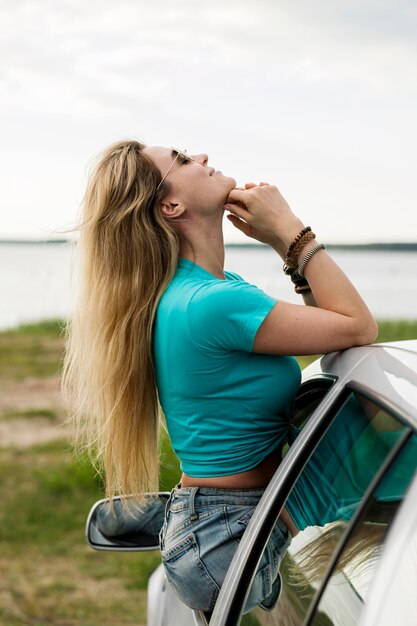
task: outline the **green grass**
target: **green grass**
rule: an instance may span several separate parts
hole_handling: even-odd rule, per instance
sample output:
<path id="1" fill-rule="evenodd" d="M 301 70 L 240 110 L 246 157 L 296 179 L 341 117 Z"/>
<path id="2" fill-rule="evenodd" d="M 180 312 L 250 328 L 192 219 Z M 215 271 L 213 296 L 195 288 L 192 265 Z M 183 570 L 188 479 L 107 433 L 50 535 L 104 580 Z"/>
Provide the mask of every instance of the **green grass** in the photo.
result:
<path id="1" fill-rule="evenodd" d="M 65 329 L 66 324 L 64 320 L 58 319 L 46 320 L 35 323 L 27 324 L 23 324 L 11 329 L 1 332 L 1 335 L 13 337 L 32 337 L 37 336 L 43 339 L 47 338 L 50 339 L 57 339 L 61 337 Z"/>
<path id="2" fill-rule="evenodd" d="M 0 415 L 0 418 L 4 419 L 19 418 L 34 418 L 43 417 L 53 421 L 57 419 L 57 411 L 47 408 L 33 408 L 35 409 L 16 410 L 10 411 L 6 411 Z"/>
<path id="3" fill-rule="evenodd" d="M 417 321 L 393 320 L 395 321 L 379 321 L 379 332 L 377 342 L 381 343 L 382 342 L 406 340 L 413 339 L 417 339 Z"/>
<path id="4" fill-rule="evenodd" d="M 2 491 L 3 511 L 0 515 L 1 540 L 6 542 L 7 547 L 14 550 L 23 544 L 34 541 L 49 551 L 64 554 L 71 548 L 66 542 L 76 531 L 77 536 L 85 518 L 85 507 L 103 492 L 101 481 L 95 474 L 85 459 L 76 461 L 70 453 L 67 444 L 61 441 L 52 444 L 37 446 L 24 450 L 8 450 L 0 455 L 0 473 L 2 477 Z M 3 512 L 7 508 L 8 515 Z"/>
<path id="5" fill-rule="evenodd" d="M 179 462 L 178 458 L 173 451 L 168 436 L 164 433 L 162 437 L 161 448 L 160 477 L 160 484 L 159 486 L 161 491 L 170 491 L 179 481 L 181 476 L 181 472 L 179 468 Z"/>
<path id="6" fill-rule="evenodd" d="M 6 449 L 0 451 L 1 496 L 2 506 L 0 513 L 0 541 L 5 543 L 4 550 L 20 548 L 23 543 L 35 542 L 49 552 L 62 555 L 71 550 L 71 540 L 78 541 L 85 522 L 89 506 L 104 496 L 103 482 L 86 456 L 74 456 L 66 442 L 58 441 L 53 443 L 34 446 L 26 450 Z M 179 473 L 177 460 L 165 438 L 164 447 L 164 460 L 161 470 L 161 490 L 170 490 L 179 479 Z"/>
<path id="7" fill-rule="evenodd" d="M 54 321 L 42 322 L 37 324 L 23 325 L 15 329 L 0 332 L 0 380 L 15 380 L 19 381 L 29 377 L 44 378 L 59 374 L 64 345 L 63 335 L 64 323 L 58 320 Z"/>
<path id="8" fill-rule="evenodd" d="M 0 496 L 2 504 L 0 511 L 0 553 L 2 557 L 2 570 L 7 572 L 7 577 L 0 582 L 0 598 L 9 597 L 10 602 L 0 600 L 0 625 L 63 623 L 76 626 L 112 624 L 117 614 L 117 624 L 145 624 L 146 590 L 148 578 L 160 561 L 158 552 L 128 553 L 95 552 L 85 545 L 84 530 L 89 507 L 103 495 L 103 484 L 86 458 L 76 459 L 64 441 L 23 450 L 9 449 L 0 450 Z"/>

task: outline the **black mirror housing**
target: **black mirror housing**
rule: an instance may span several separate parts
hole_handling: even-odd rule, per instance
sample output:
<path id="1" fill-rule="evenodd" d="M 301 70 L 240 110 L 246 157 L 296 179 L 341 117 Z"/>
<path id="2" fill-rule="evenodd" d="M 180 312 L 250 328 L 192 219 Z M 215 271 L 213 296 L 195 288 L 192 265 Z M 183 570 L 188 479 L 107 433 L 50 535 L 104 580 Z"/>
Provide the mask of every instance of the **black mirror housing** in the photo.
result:
<path id="1" fill-rule="evenodd" d="M 86 528 L 86 540 L 88 545 L 95 550 L 128 551 L 147 551 L 159 549 L 159 533 L 163 523 L 166 503 L 170 495 L 169 492 L 144 494 L 144 502 L 139 508 L 136 504 L 131 510 L 123 506 L 123 500 L 130 497 L 117 496 L 113 500 L 113 507 L 111 507 L 109 499 L 103 499 L 95 503 L 91 509 L 87 519 Z"/>

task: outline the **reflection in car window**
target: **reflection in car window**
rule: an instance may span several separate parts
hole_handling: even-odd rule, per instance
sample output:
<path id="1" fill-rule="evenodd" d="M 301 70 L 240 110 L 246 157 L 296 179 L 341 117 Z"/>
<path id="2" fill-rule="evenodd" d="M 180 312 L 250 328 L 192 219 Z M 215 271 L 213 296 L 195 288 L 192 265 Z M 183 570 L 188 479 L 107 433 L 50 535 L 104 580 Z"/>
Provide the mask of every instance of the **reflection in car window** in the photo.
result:
<path id="1" fill-rule="evenodd" d="M 350 519 L 355 511 L 365 491 L 388 454 L 406 429 L 399 421 L 362 396 L 352 393 L 344 404 L 303 471 L 295 485 L 285 505 L 299 530 L 312 526 L 322 526 L 331 522 Z"/>
<path id="2" fill-rule="evenodd" d="M 328 624 L 344 626 L 357 623 L 364 604 L 367 601 L 377 562 L 382 550 L 382 544 L 392 521 L 417 468 L 417 437 L 414 435 L 399 454 L 366 504 L 333 569 L 333 573 L 327 583 L 311 622 L 311 626 L 320 626 L 326 617 Z M 334 600 L 338 601 L 337 607 Z"/>
<path id="3" fill-rule="evenodd" d="M 401 422 L 375 404 L 356 392 L 351 392 L 342 406 L 296 482 L 285 505 L 300 532 L 294 538 L 281 567 L 281 573 L 283 582 L 281 596 L 273 612 L 268 614 L 257 609 L 249 616 L 263 625 L 284 626 L 297 626 L 303 624 L 317 590 L 320 586 L 327 568 L 352 517 L 360 505 L 365 493 L 386 459 L 397 443 L 408 430 Z M 314 624 L 332 624 L 326 616 Z M 399 485 L 390 485 L 396 498 Z M 243 618 L 242 625 L 248 623 Z"/>

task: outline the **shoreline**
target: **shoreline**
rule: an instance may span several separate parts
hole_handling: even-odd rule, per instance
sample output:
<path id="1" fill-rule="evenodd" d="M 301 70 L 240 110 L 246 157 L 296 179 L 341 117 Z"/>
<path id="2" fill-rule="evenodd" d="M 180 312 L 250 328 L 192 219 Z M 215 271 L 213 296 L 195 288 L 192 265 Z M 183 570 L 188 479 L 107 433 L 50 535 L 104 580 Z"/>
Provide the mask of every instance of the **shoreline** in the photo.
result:
<path id="1" fill-rule="evenodd" d="M 417 242 L 387 242 L 339 243 L 335 242 L 326 244 L 326 248 L 330 250 L 369 251 L 402 252 L 406 251 L 417 252 Z M 0 245 L 63 245 L 68 246 L 76 243 L 76 240 L 55 238 L 56 239 L 20 239 L 0 239 Z M 269 248 L 266 244 L 251 242 L 244 242 L 225 242 L 225 248 L 243 249 L 248 248 Z"/>

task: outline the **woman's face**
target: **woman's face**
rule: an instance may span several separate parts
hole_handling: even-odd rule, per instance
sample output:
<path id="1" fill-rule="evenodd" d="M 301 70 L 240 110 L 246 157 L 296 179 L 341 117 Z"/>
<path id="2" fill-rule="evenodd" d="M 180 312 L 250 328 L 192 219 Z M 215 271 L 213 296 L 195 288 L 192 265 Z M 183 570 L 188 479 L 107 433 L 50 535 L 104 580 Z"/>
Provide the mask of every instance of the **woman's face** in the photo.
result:
<path id="1" fill-rule="evenodd" d="M 169 184 L 170 190 L 165 200 L 177 204 L 181 204 L 185 210 L 191 211 L 195 210 L 204 213 L 222 208 L 231 190 L 235 188 L 236 182 L 233 178 L 224 176 L 221 172 L 208 165 L 208 156 L 204 154 L 190 155 L 189 161 L 178 155 L 178 151 L 163 147 L 146 147 L 142 151 L 151 157 L 165 179 Z"/>

